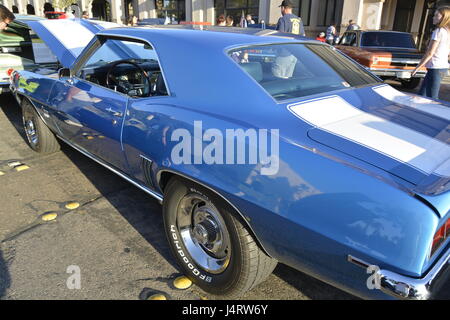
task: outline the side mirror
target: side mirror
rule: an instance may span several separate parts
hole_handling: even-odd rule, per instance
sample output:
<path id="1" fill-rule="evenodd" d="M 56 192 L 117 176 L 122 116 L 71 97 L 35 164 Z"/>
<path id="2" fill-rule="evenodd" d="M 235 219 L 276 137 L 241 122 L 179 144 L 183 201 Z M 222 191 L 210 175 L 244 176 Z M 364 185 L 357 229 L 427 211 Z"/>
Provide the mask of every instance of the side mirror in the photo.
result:
<path id="1" fill-rule="evenodd" d="M 68 68 L 62 68 L 58 70 L 58 75 L 59 79 L 66 78 L 70 78 L 71 74 L 70 73 L 70 69 Z"/>

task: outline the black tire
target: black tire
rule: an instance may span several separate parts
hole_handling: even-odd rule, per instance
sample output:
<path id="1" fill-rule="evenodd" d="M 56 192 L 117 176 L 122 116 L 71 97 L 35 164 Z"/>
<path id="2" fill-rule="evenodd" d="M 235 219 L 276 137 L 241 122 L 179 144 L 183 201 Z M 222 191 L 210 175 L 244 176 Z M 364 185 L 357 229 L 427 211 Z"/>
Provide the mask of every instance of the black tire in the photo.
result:
<path id="1" fill-rule="evenodd" d="M 42 120 L 35 109 L 28 100 L 24 99 L 21 105 L 22 109 L 22 115 L 24 131 L 28 141 L 29 146 L 35 151 L 42 154 L 48 154 L 53 153 L 60 150 L 60 144 L 55 136 Z"/>
<path id="2" fill-rule="evenodd" d="M 164 193 L 165 194 L 163 206 L 164 224 L 171 249 L 184 274 L 192 280 L 199 287 L 216 298 L 225 299 L 237 298 L 263 281 L 272 273 L 277 264 L 276 260 L 266 255 L 261 249 L 240 218 L 226 201 L 205 188 L 185 179 L 174 177 L 168 183 Z M 213 272 L 207 270 L 193 258 L 180 232 L 180 222 L 177 217 L 185 200 L 190 198 L 193 203 L 197 198 L 204 202 L 203 207 L 212 207 L 216 208 L 227 230 L 229 237 L 229 260 L 223 264 L 225 270 Z M 202 209 L 201 202 L 196 208 Z M 195 234 L 193 227 L 190 234 Z"/>
<path id="3" fill-rule="evenodd" d="M 421 78 L 412 78 L 408 80 L 401 80 L 401 84 L 403 88 L 412 90 L 416 88 L 419 85 Z"/>

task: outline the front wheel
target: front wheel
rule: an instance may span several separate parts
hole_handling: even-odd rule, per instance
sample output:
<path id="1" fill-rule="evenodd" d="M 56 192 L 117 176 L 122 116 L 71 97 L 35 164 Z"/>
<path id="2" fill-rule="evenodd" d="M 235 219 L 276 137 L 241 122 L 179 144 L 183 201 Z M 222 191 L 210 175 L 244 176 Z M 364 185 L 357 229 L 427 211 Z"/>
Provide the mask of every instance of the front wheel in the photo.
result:
<path id="1" fill-rule="evenodd" d="M 259 247 L 254 239 L 230 205 L 213 193 L 198 185 L 184 179 L 172 178 L 165 189 L 165 197 L 163 207 L 164 223 L 171 249 L 184 272 L 193 282 L 206 292 L 222 298 L 232 298 L 239 297 L 267 278 L 272 272 L 278 262 L 266 255 Z"/>
<path id="2" fill-rule="evenodd" d="M 30 102 L 24 99 L 21 105 L 22 109 L 22 114 L 23 124 L 25 132 L 28 142 L 29 146 L 35 151 L 43 154 L 47 154 L 55 152 L 59 150 L 60 148 L 59 142 L 55 136 L 42 120 L 39 116 L 37 112 Z"/>
<path id="3" fill-rule="evenodd" d="M 419 84 L 421 79 L 419 78 L 412 78 L 408 80 L 401 80 L 401 84 L 403 88 L 412 90 L 416 88 Z"/>

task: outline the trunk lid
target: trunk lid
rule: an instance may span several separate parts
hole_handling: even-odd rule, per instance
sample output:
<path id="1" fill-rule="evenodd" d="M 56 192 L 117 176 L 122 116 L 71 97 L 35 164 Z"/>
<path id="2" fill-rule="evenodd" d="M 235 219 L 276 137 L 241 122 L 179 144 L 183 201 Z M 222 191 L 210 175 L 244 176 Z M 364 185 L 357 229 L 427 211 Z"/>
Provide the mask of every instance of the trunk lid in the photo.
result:
<path id="1" fill-rule="evenodd" d="M 381 169 L 406 181 L 409 189 L 414 185 L 413 192 L 432 197 L 443 193 L 449 190 L 450 164 L 450 108 L 442 102 L 435 101 L 421 97 L 402 93 L 388 85 L 382 85 L 374 87 L 358 89 L 354 91 L 341 92 L 337 95 L 302 102 L 288 106 L 290 111 L 311 125 L 307 135 L 314 141 L 345 153 Z"/>

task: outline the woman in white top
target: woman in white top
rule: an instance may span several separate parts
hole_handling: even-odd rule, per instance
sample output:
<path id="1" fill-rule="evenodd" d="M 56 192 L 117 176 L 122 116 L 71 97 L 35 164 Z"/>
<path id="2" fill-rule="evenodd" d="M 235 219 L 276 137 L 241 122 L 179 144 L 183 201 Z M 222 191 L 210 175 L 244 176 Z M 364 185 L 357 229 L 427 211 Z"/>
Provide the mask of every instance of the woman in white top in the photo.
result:
<path id="1" fill-rule="evenodd" d="M 427 72 L 419 92 L 420 95 L 430 97 L 434 99 L 438 99 L 439 91 L 441 82 L 444 76 L 447 75 L 449 66 L 448 57 L 450 50 L 450 7 L 446 6 L 437 9 L 433 17 L 433 23 L 436 27 L 432 34 L 430 43 L 421 61 L 412 73 L 413 76 L 418 70 L 424 66 L 427 68 Z"/>

